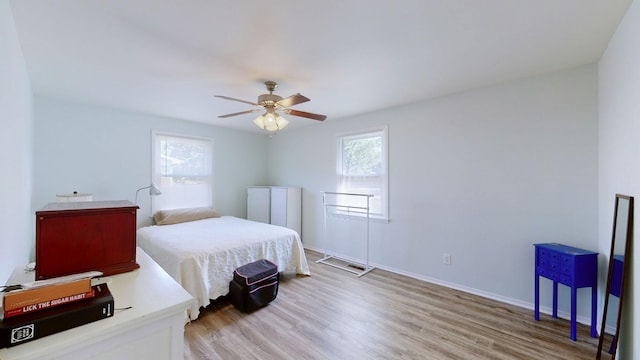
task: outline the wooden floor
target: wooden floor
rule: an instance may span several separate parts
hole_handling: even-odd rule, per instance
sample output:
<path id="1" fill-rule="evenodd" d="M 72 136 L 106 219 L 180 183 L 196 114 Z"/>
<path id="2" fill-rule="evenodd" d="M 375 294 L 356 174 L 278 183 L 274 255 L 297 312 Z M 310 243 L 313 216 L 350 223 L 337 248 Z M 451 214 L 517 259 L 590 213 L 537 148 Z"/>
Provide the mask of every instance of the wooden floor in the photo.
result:
<path id="1" fill-rule="evenodd" d="M 241 313 L 226 301 L 219 301 L 203 311 L 198 319 L 185 326 L 185 359 L 423 359 L 594 359 L 598 339 L 590 338 L 588 326 L 579 324 L 576 342 L 569 340 L 569 321 L 541 314 L 541 321 L 534 321 L 532 311 L 376 269 L 360 278 L 346 271 L 315 263 L 320 254 L 306 251 L 312 275 L 308 277 L 290 275 L 282 277 L 278 296 L 270 305 L 250 314 Z"/>

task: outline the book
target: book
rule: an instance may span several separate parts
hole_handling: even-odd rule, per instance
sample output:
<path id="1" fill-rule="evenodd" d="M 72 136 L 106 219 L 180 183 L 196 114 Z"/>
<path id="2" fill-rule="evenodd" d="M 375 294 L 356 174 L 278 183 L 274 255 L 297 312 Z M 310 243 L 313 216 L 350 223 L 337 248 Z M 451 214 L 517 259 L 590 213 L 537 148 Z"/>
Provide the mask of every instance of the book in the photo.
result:
<path id="1" fill-rule="evenodd" d="M 91 291 L 91 278 L 84 278 L 77 280 L 61 283 L 28 289 L 11 291 L 4 294 L 2 301 L 2 308 L 5 313 L 9 312 L 13 310 L 34 305 L 41 304 L 54 300 L 76 295 L 86 293 Z"/>
<path id="2" fill-rule="evenodd" d="M 113 316 L 114 312 L 114 299 L 106 283 L 91 287 L 95 294 L 92 298 L 49 308 L 22 315 L 4 319 L 0 321 L 0 348 L 11 347 L 96 321 Z"/>
<path id="3" fill-rule="evenodd" d="M 94 297 L 95 292 L 92 288 L 90 291 L 71 295 L 53 299 L 33 304 L 28 304 L 21 307 L 16 308 L 9 310 L 3 310 L 0 319 L 21 315 L 53 307 L 58 306 L 77 301 L 85 300 Z"/>

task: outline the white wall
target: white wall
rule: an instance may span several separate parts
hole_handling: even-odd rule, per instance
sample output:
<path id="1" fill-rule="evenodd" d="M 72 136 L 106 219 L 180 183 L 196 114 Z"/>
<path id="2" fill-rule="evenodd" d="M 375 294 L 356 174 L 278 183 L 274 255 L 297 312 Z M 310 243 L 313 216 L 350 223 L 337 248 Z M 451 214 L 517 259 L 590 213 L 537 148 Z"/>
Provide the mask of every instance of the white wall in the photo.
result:
<path id="1" fill-rule="evenodd" d="M 640 1 L 633 1 L 599 63 L 599 151 L 600 172 L 599 199 L 600 203 L 599 224 L 600 250 L 608 253 L 611 239 L 614 198 L 616 193 L 634 196 L 636 206 L 634 221 L 636 230 L 640 220 L 638 205 L 640 190 L 640 43 L 637 38 L 640 33 Z M 621 338 L 620 359 L 640 359 L 640 346 L 633 346 L 640 343 L 640 322 L 635 316 L 636 305 L 634 300 L 640 289 L 640 267 L 636 262 L 640 255 L 640 246 L 634 245 L 631 259 L 631 278 L 626 284 L 625 309 Z"/>
<path id="2" fill-rule="evenodd" d="M 525 306 L 532 306 L 533 298 L 534 243 L 559 242 L 592 250 L 598 250 L 597 68 L 594 64 L 576 69 L 463 93 L 347 119 L 336 119 L 280 134 L 272 139 L 269 159 L 279 159 L 269 167 L 270 183 L 303 186 L 303 237 L 305 246 L 315 248 L 331 247 L 323 241 L 320 191 L 335 191 L 335 134 L 385 124 L 389 124 L 390 178 L 390 224 L 371 223 L 371 259 L 379 265 L 418 277 L 432 280 Z M 348 234 L 345 241 L 354 241 L 349 249 L 338 251 L 343 255 L 363 259 L 364 245 L 354 240 L 357 234 Z M 581 300 L 577 311 L 584 318 L 589 319 L 589 289 L 579 290 Z M 543 280 L 542 305 L 551 307 L 550 283 Z M 561 286 L 561 310 L 569 311 L 569 291 Z M 452 254 L 452 266 L 443 265 L 442 253 Z"/>
<path id="3" fill-rule="evenodd" d="M 246 186 L 264 182 L 266 177 L 266 155 L 267 137 L 260 135 L 220 128 L 204 124 L 165 118 L 83 104 L 77 104 L 36 95 L 35 102 L 34 190 L 33 203 L 34 211 L 46 204 L 56 200 L 56 194 L 78 191 L 93 194 L 93 200 L 127 200 L 134 201 L 136 189 L 149 185 L 151 177 L 151 131 L 155 129 L 180 134 L 210 138 L 214 144 L 214 203 L 216 210 L 225 215 L 246 216 Z M 148 224 L 151 213 L 148 192 L 141 191 L 138 200 L 140 207 L 137 225 Z"/>
<path id="4" fill-rule="evenodd" d="M 433 279 L 510 301 L 530 304 L 533 296 L 533 243 L 555 241 L 606 252 L 610 236 L 613 194 L 619 192 L 637 196 L 640 177 L 638 166 L 640 114 L 637 97 L 640 92 L 640 49 L 635 34 L 639 34 L 640 6 L 636 0 L 631 6 L 599 65 L 599 100 L 596 69 L 591 66 L 446 97 L 373 114 L 331 121 L 280 134 L 268 141 L 263 137 L 197 124 L 39 97 L 36 102 L 35 145 L 32 141 L 32 96 L 8 1 L 0 0 L 0 127 L 0 161 L 2 185 L 0 189 L 0 283 L 5 281 L 13 267 L 28 261 L 33 245 L 33 212 L 60 193 L 76 190 L 92 192 L 96 200 L 119 198 L 132 200 L 137 188 L 149 182 L 150 130 L 159 129 L 214 138 L 216 156 L 216 208 L 226 214 L 245 216 L 245 186 L 266 183 L 304 186 L 303 237 L 307 246 L 323 248 L 319 191 L 334 190 L 334 134 L 389 123 L 391 164 L 390 224 L 373 223 L 372 254 L 375 263 L 419 277 Z M 627 322 L 621 352 L 640 359 L 640 351 L 631 344 L 640 341 L 640 322 L 635 320 L 633 302 L 628 300 Z M 634 299 L 640 277 L 634 265 L 630 299 Z M 442 252 L 452 253 L 453 266 L 442 265 Z M 344 255 L 359 257 L 359 244 Z M 596 125 L 598 100 L 600 104 L 599 139 Z M 582 300 L 579 309 L 584 318 L 588 303 Z M 268 159 L 279 159 L 266 169 Z M 142 201 L 142 215 L 149 206 Z M 267 147 L 272 156 L 262 155 Z"/>
<path id="5" fill-rule="evenodd" d="M 26 264 L 29 260 L 33 230 L 33 224 L 30 205 L 32 182 L 32 95 L 25 63 L 18 40 L 12 13 L 7 0 L 0 0 L 0 61 L 0 190 L 0 284 L 4 284 L 15 267 Z"/>

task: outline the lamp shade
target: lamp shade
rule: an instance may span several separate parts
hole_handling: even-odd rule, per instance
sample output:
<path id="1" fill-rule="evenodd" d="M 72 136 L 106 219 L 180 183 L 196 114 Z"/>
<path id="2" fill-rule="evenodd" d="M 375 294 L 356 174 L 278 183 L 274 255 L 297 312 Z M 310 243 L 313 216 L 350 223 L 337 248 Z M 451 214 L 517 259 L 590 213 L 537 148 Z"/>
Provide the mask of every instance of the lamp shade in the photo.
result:
<path id="1" fill-rule="evenodd" d="M 155 196 L 163 194 L 162 193 L 158 187 L 157 187 L 152 183 L 150 186 L 150 191 L 149 191 L 151 196 Z"/>
<path id="2" fill-rule="evenodd" d="M 287 126 L 289 122 L 283 117 L 278 115 L 276 118 L 276 124 L 278 127 L 278 129 L 282 129 L 286 127 Z"/>
<path id="3" fill-rule="evenodd" d="M 261 115 L 259 116 L 253 120 L 253 123 L 259 128 L 264 130 L 265 126 L 264 119 L 264 115 Z"/>
<path id="4" fill-rule="evenodd" d="M 149 194 L 150 196 L 154 196 L 161 195 L 162 193 L 158 187 L 157 187 L 152 183 L 148 186 L 140 188 L 136 191 L 135 204 L 137 204 L 138 193 L 142 190 L 147 189 L 149 189 Z"/>

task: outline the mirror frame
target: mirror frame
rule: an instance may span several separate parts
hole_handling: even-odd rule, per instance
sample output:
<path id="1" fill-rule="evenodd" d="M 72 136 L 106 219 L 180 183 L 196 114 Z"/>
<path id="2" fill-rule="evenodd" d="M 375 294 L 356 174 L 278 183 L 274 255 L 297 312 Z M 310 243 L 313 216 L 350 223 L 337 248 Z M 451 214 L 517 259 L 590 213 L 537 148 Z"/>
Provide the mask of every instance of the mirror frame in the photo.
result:
<path id="1" fill-rule="evenodd" d="M 610 350 L 611 359 L 615 359 L 619 337 L 621 320 L 622 316 L 625 281 L 629 267 L 629 261 L 631 245 L 633 234 L 634 198 L 631 196 L 616 194 L 614 209 L 613 228 L 610 253 L 609 258 L 606 290 L 604 298 L 604 304 L 601 328 L 596 357 L 596 359 L 601 359 L 603 348 L 608 307 L 608 301 L 610 294 L 613 271 L 614 255 L 616 240 L 621 241 L 625 241 L 624 248 L 624 257 L 622 268 L 622 274 L 620 282 L 620 292 L 615 329 Z M 627 227 L 624 233 L 624 239 L 616 239 L 616 231 L 618 216 L 618 207 L 621 199 L 628 201 Z"/>

